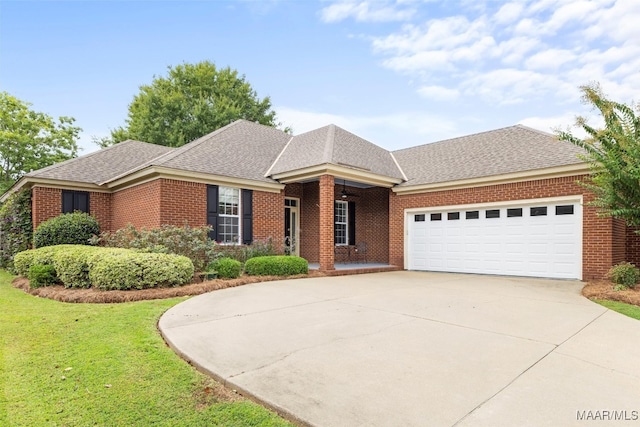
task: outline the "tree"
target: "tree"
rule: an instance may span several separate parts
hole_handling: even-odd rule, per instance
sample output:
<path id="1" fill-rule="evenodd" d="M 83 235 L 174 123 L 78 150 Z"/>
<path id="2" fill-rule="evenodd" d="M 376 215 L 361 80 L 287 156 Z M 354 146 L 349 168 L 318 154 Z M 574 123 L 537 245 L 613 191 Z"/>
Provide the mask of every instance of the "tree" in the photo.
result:
<path id="1" fill-rule="evenodd" d="M 239 76 L 237 71 L 228 67 L 219 69 L 212 62 L 206 61 L 195 64 L 186 64 L 168 68 L 168 77 L 155 77 L 151 85 L 140 86 L 140 92 L 130 104 L 125 126 L 112 130 L 111 138 L 93 139 L 102 147 L 128 139 L 134 139 L 156 144 L 177 147 L 185 144 L 239 119 L 244 119 L 275 127 L 279 125 L 276 121 L 276 114 L 271 108 L 270 97 L 260 100 L 244 76 Z"/>
<path id="2" fill-rule="evenodd" d="M 81 128 L 73 126 L 75 119 L 68 117 L 60 117 L 57 121 L 47 114 L 34 111 L 29 108 L 31 104 L 22 101 L 5 92 L 0 92 L 0 194 L 5 192 L 14 182 L 27 172 L 45 167 L 77 156 L 78 149 L 77 140 Z"/>
<path id="3" fill-rule="evenodd" d="M 584 117 L 578 117 L 577 124 L 582 127 L 588 136 L 583 139 L 576 137 L 567 131 L 558 133 L 559 139 L 568 141 L 582 148 L 587 152 L 582 158 L 589 163 L 591 171 L 590 180 L 582 183 L 595 194 L 596 198 L 592 204 L 599 208 L 601 214 L 624 219 L 629 226 L 640 226 L 640 119 L 634 111 L 634 106 L 630 106 L 607 99 L 598 83 L 581 87 L 584 102 L 591 105 L 599 111 L 604 121 L 604 129 L 597 129 L 589 125 Z"/>

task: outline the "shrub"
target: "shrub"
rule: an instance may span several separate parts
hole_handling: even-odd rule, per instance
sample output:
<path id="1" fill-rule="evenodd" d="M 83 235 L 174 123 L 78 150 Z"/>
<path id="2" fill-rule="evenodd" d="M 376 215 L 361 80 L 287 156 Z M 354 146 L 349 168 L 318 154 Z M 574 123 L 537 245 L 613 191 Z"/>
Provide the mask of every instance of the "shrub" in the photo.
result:
<path id="1" fill-rule="evenodd" d="M 33 236 L 31 205 L 31 190 L 23 190 L 13 194 L 4 202 L 0 208 L 0 267 L 15 273 L 13 262 L 16 253 L 30 249 L 32 244 Z"/>
<path id="2" fill-rule="evenodd" d="M 210 267 L 218 273 L 218 277 L 230 279 L 239 277 L 242 271 L 242 263 L 234 259 L 228 258 L 221 258 L 211 263 Z"/>
<path id="3" fill-rule="evenodd" d="M 628 262 L 624 262 L 611 267 L 608 273 L 608 277 L 612 280 L 612 282 L 618 285 L 622 285 L 630 288 L 634 288 L 640 279 L 640 270 L 633 264 Z"/>
<path id="4" fill-rule="evenodd" d="M 57 217 L 49 219 L 38 226 L 34 234 L 34 246 L 37 248 L 48 246 L 67 244 L 72 244 L 89 245 L 89 240 L 100 232 L 99 226 L 95 218 L 86 213 L 79 212 L 75 212 L 61 215 Z"/>
<path id="5" fill-rule="evenodd" d="M 270 256 L 278 254 L 274 246 L 271 238 L 264 240 L 257 240 L 248 245 L 218 245 L 215 252 L 216 258 L 231 258 L 239 261 L 244 264 L 249 259 L 261 256 Z"/>
<path id="6" fill-rule="evenodd" d="M 263 257 L 257 257 L 249 259 L 245 265 L 245 272 L 250 275 L 272 275 L 283 276 L 308 273 L 308 263 L 304 258 L 293 256 L 267 256 Z"/>
<path id="7" fill-rule="evenodd" d="M 88 263 L 89 259 L 98 253 L 113 253 L 113 251 L 126 251 L 117 249 L 108 249 L 91 246 L 79 245 L 66 245 L 57 247 L 61 249 L 53 253 L 53 263 L 59 279 L 67 288 L 87 288 L 91 287 L 91 282 L 89 276 L 89 267 Z"/>
<path id="8" fill-rule="evenodd" d="M 158 287 L 179 286 L 187 283 L 192 279 L 194 271 L 192 262 L 186 257 L 171 254 L 141 253 L 132 250 L 120 248 L 107 248 L 78 245 L 58 245 L 20 252 L 15 256 L 15 266 L 21 275 L 29 277 L 31 268 L 38 265 L 51 267 L 55 279 L 66 287 L 82 287 L 87 288 L 93 286 L 103 289 L 138 289 Z"/>
<path id="9" fill-rule="evenodd" d="M 141 253 L 129 251 L 120 253 L 114 252 L 102 252 L 90 257 L 88 261 L 90 281 L 94 286 L 104 290 L 125 289 L 141 289 L 159 287 L 179 286 L 187 283 L 192 279 L 194 272 L 193 264 L 189 258 L 179 255 L 155 253 Z"/>
<path id="10" fill-rule="evenodd" d="M 48 286 L 53 285 L 57 283 L 56 273 L 55 268 L 51 265 L 35 264 L 29 267 L 28 275 L 29 283 L 31 288 L 38 288 L 44 286 Z"/>
<path id="11" fill-rule="evenodd" d="M 53 246 L 29 250 L 17 253 L 14 258 L 14 267 L 17 274 L 24 277 L 28 277 L 29 270 L 32 265 L 40 264 L 43 265 L 54 265 L 53 256 L 59 251 L 67 247 L 66 244 L 62 246 Z"/>
<path id="12" fill-rule="evenodd" d="M 196 271 L 202 271 L 214 256 L 215 244 L 209 237 L 210 226 L 192 227 L 186 224 L 181 227 L 166 225 L 158 228 L 150 229 L 143 228 L 139 230 L 131 225 L 114 232 L 104 232 L 97 238 L 92 239 L 92 243 L 103 246 L 112 247 L 136 249 L 143 252 L 160 253 L 168 253 L 185 256 L 191 260 Z"/>

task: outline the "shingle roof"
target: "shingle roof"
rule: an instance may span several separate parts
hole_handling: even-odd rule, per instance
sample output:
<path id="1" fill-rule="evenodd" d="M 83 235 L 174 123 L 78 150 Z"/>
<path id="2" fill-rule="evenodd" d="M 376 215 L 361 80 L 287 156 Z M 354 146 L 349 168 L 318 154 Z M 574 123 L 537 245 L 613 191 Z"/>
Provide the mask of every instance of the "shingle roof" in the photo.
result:
<path id="1" fill-rule="evenodd" d="M 437 183 L 490 176 L 546 168 L 584 163 L 577 156 L 583 150 L 567 142 L 560 141 L 553 135 L 520 125 L 509 127 L 409 148 L 392 152 L 409 180 L 401 186 Z"/>
<path id="2" fill-rule="evenodd" d="M 25 174 L 29 177 L 54 179 L 95 184 L 100 184 L 129 171 L 152 159 L 174 150 L 173 148 L 131 140 L 127 140 L 104 149 Z"/>
<path id="3" fill-rule="evenodd" d="M 275 174 L 326 164 L 331 164 L 360 169 L 380 175 L 396 178 L 402 178 L 402 173 L 395 163 L 390 153 L 386 150 L 335 125 L 329 125 L 294 137 L 273 166 L 270 173 Z"/>
<path id="4" fill-rule="evenodd" d="M 239 120 L 230 124 L 177 149 L 168 154 L 149 162 L 152 165 L 168 167 L 180 170 L 205 173 L 268 182 L 276 182 L 270 178 L 263 176 L 292 136 L 277 129 L 244 120 Z"/>
<path id="5" fill-rule="evenodd" d="M 331 125 L 293 137 L 277 129 L 243 120 L 239 120 L 179 148 L 173 148 L 130 140 L 96 152 L 28 173 L 25 177 L 54 179 L 101 185 L 151 166 L 161 166 L 178 170 L 196 172 L 273 183 L 273 179 L 264 175 L 267 171 L 271 175 L 327 164 L 332 164 L 366 171 L 387 177 L 403 179 L 403 171 L 407 179 L 401 186 L 428 184 L 484 177 L 546 168 L 584 163 L 576 156 L 583 151 L 570 143 L 558 141 L 553 135 L 519 125 L 390 152 L 339 127 Z"/>

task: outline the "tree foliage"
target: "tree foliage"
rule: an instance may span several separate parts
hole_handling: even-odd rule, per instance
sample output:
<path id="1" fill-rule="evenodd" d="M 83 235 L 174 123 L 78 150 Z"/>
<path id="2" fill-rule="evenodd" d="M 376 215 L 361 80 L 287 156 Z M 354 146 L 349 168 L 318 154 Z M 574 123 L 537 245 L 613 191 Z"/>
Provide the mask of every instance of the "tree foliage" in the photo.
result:
<path id="1" fill-rule="evenodd" d="M 8 269 L 13 272 L 13 261 L 15 254 L 31 248 L 33 234 L 32 219 L 32 199 L 30 190 L 22 190 L 11 195 L 0 207 L 0 268 Z"/>
<path id="2" fill-rule="evenodd" d="M 582 183 L 596 195 L 593 205 L 599 208 L 601 214 L 621 218 L 630 226 L 640 226 L 640 120 L 633 107 L 607 99 L 599 85 L 592 84 L 581 87 L 584 101 L 598 110 L 604 121 L 604 128 L 600 129 L 590 126 L 584 117 L 577 118 L 577 123 L 588 135 L 585 139 L 576 137 L 569 132 L 559 132 L 559 138 L 583 148 L 586 152 L 583 158 L 589 163 L 591 170 L 590 181 Z"/>
<path id="3" fill-rule="evenodd" d="M 110 138 L 94 139 L 99 145 L 104 146 L 130 139 L 134 139 L 156 144 L 177 147 L 185 144 L 239 119 L 243 119 L 277 127 L 276 114 L 271 108 L 270 97 L 260 99 L 245 78 L 229 67 L 219 69 L 211 62 L 205 61 L 195 64 L 184 64 L 169 68 L 167 77 L 155 77 L 151 84 L 141 86 L 139 93 L 130 104 L 125 126 L 112 130 Z"/>
<path id="4" fill-rule="evenodd" d="M 77 140 L 81 128 L 73 126 L 75 119 L 68 117 L 60 117 L 57 121 L 47 114 L 34 111 L 29 108 L 31 104 L 22 101 L 5 92 L 0 92 L 0 194 L 5 192 L 16 180 L 29 171 L 39 169 L 76 156 L 78 151 Z"/>

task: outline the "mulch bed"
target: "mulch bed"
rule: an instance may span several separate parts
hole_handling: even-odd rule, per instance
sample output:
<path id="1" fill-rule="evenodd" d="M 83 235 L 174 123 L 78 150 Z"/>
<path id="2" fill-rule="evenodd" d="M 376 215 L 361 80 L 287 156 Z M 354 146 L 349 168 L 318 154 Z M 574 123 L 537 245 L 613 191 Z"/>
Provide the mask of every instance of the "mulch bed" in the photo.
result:
<path id="1" fill-rule="evenodd" d="M 614 284 L 610 281 L 606 280 L 590 281 L 582 288 L 582 295 L 590 299 L 594 299 L 611 300 L 625 303 L 640 306 L 640 284 L 634 289 L 627 289 L 618 291 L 614 290 Z"/>
<path id="2" fill-rule="evenodd" d="M 218 279 L 189 284 L 179 287 L 136 290 L 116 290 L 104 291 L 93 288 L 87 289 L 73 289 L 60 286 L 50 286 L 33 289 L 29 288 L 29 280 L 20 276 L 12 281 L 13 286 L 35 296 L 71 303 L 117 303 L 178 297 L 198 295 L 216 290 L 255 283 L 279 280 L 324 276 L 320 272 L 313 270 L 309 274 L 281 277 L 283 276 L 245 276 L 235 279 Z"/>

